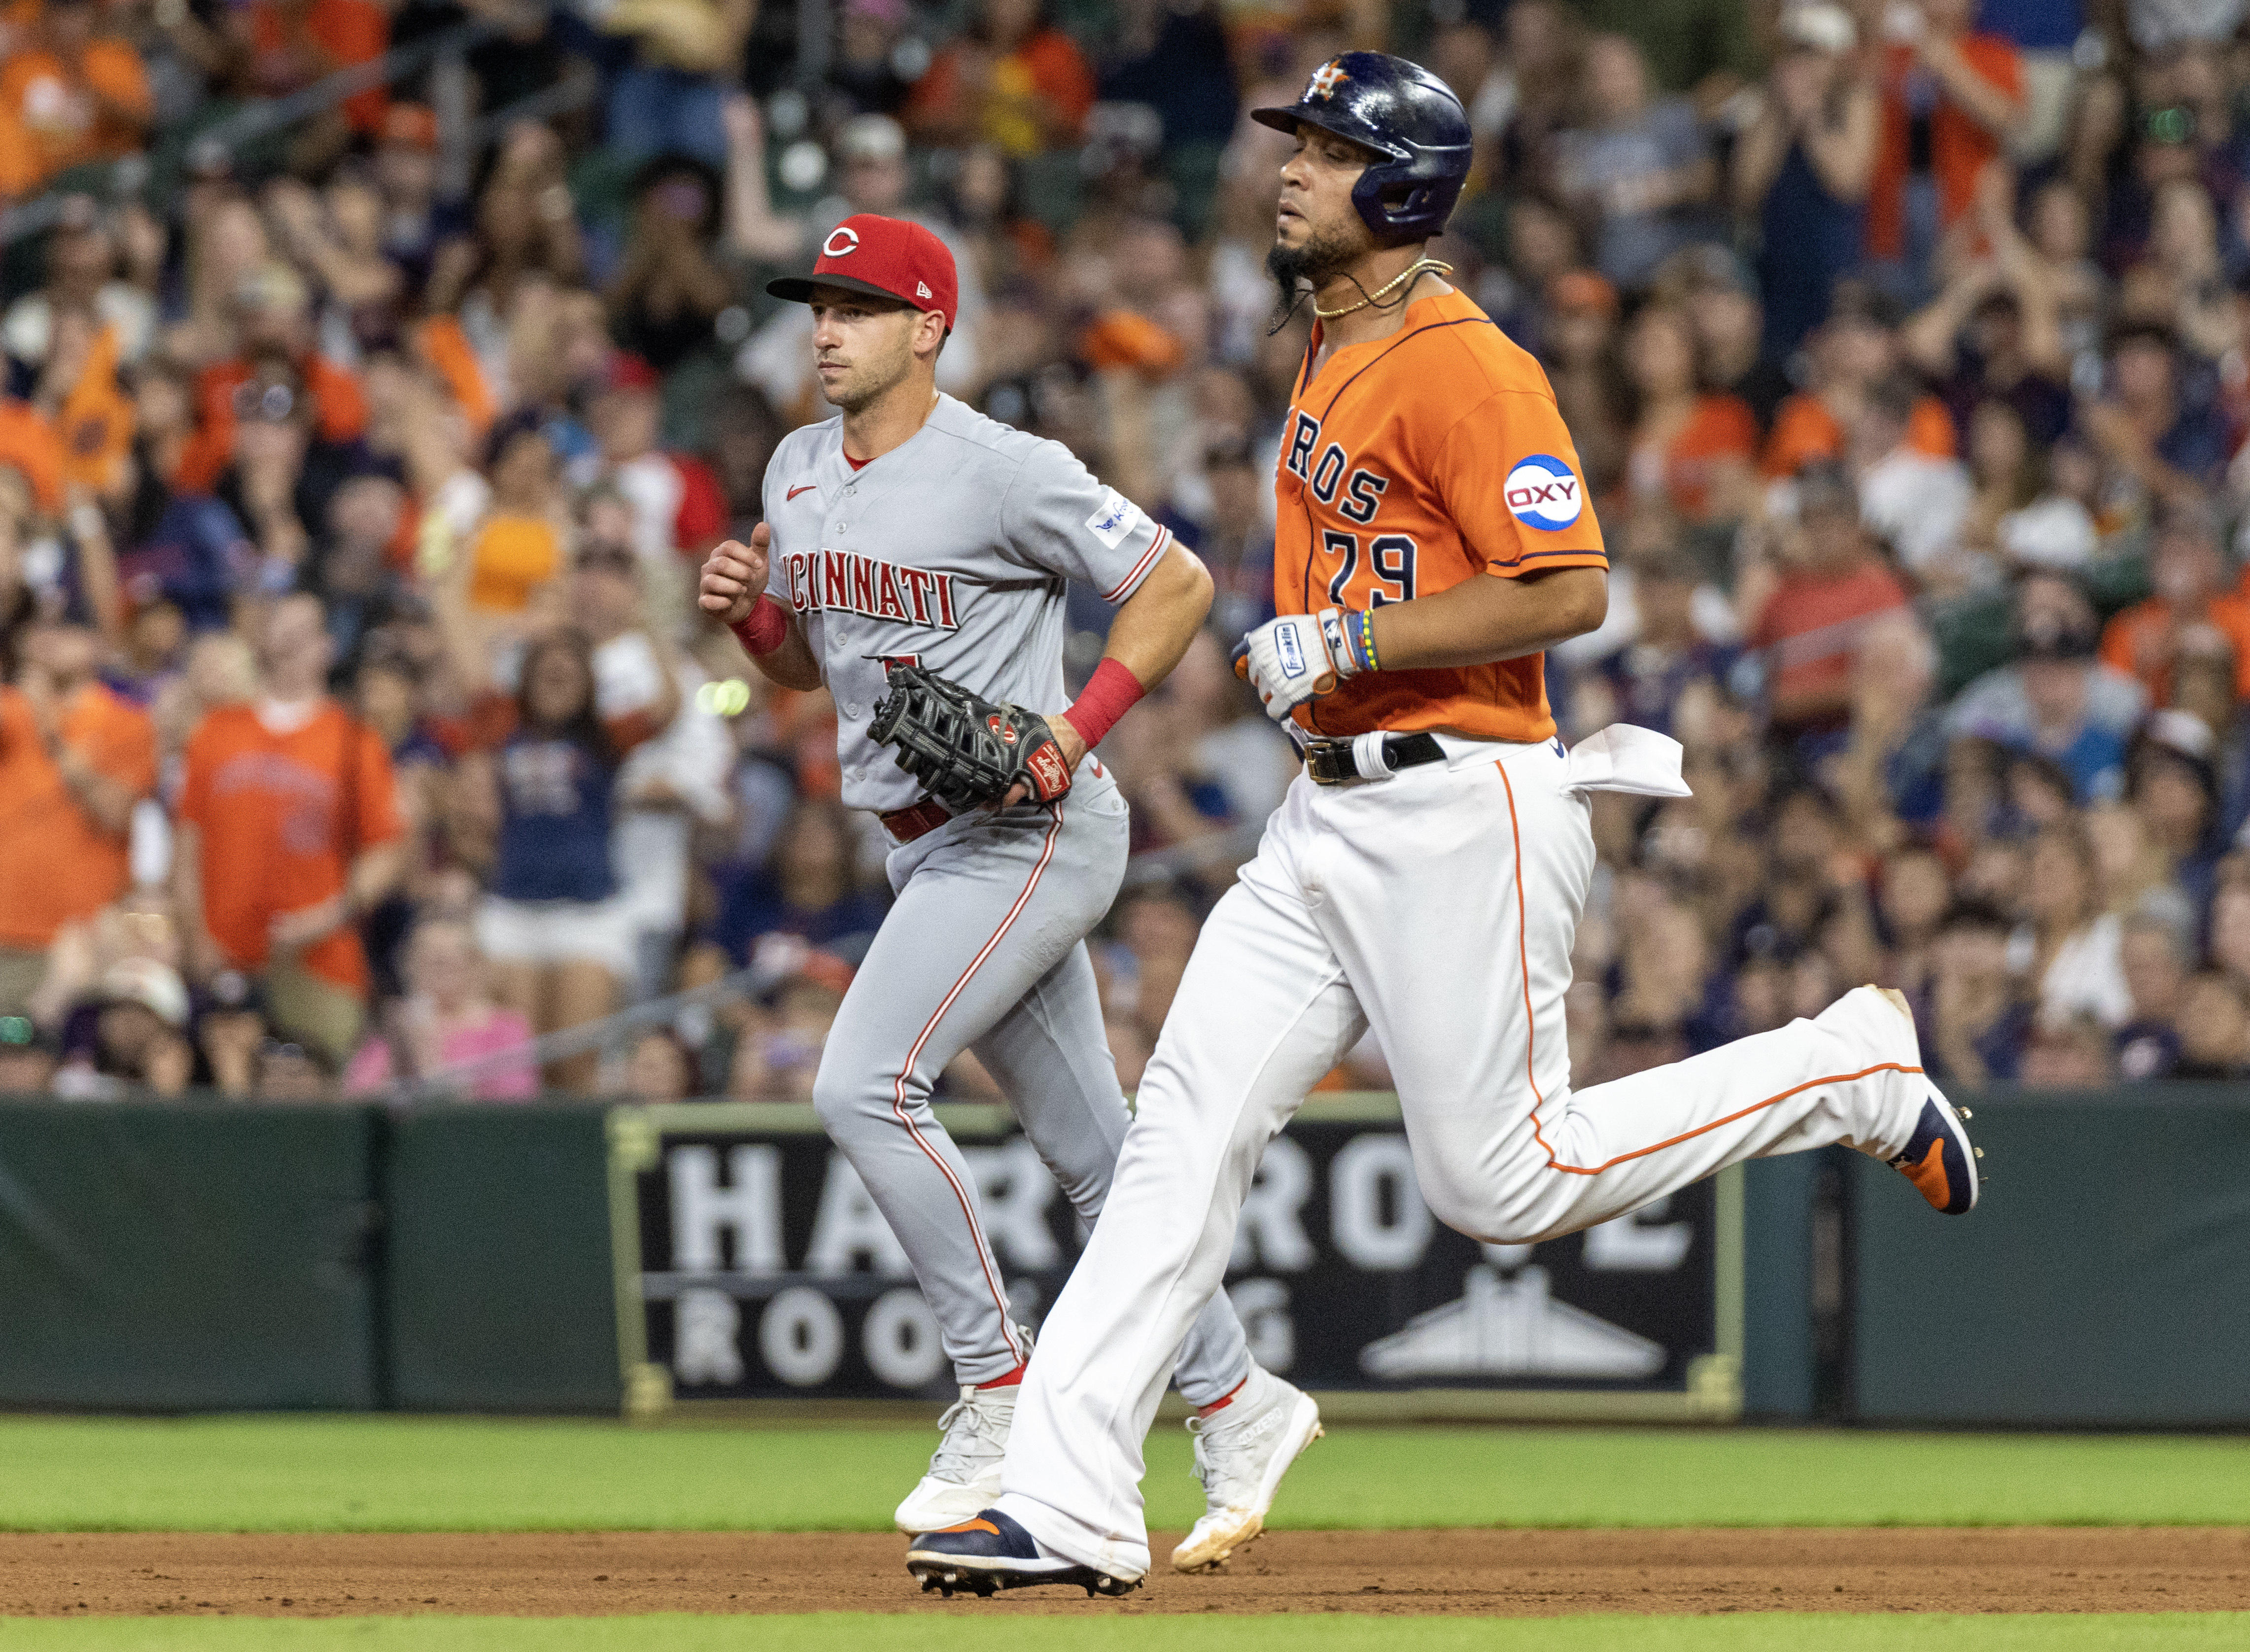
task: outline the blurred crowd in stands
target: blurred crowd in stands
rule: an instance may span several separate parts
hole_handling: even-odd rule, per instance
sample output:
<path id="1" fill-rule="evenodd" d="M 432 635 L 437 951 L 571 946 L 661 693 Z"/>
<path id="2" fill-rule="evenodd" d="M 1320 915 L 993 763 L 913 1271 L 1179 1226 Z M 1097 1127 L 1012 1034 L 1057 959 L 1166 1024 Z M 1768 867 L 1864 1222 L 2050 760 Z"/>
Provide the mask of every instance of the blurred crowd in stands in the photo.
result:
<path id="1" fill-rule="evenodd" d="M 1602 869 L 1582 926 L 1570 1013 L 1577 1080 L 1597 1083 L 1810 1013 L 1867 979 L 1908 991 L 1931 1069 L 1950 1083 L 2066 1085 L 2250 1072 L 2250 37 L 2237 0 L 11 0 L 0 13 L 0 1091 L 521 1098 L 539 1091 L 803 1100 L 839 1000 L 887 900 L 881 829 L 841 807 L 826 697 L 773 691 L 691 608 L 696 561 L 758 520 L 764 462 L 787 429 L 821 416 L 804 310 L 763 295 L 851 211 L 914 216 L 955 250 L 963 298 L 941 388 L 1070 448 L 1203 554 L 1218 586 L 1209 635 L 1103 747 L 1135 805 L 1135 871 L 1095 949 L 1121 1076 L 1135 1082 L 1197 929 L 1294 771 L 1294 754 L 1226 670 L 1231 641 L 1268 614 L 1275 440 L 1309 317 L 1281 324 L 1264 265 L 1284 139 L 1246 120 L 1342 49 L 1380 45 L 1431 65 L 1469 108 L 1479 159 L 1441 256 L 1457 284 L 1546 367 L 1582 456 L 1614 562 L 1607 623 L 1549 657 L 1549 692 L 1566 740 L 1624 719 L 1681 740 L 1693 801 L 1599 800 Z M 701 988 L 612 1039 L 525 1054 L 524 1041 Z M 1073 681 L 1099 657 L 1107 610 L 1072 593 Z M 1329 1084 L 1383 1085 L 1382 1051 L 1364 1045 Z M 942 1092 L 990 1093 L 966 1057 Z M 243 118 L 301 92 L 286 125 Z"/>

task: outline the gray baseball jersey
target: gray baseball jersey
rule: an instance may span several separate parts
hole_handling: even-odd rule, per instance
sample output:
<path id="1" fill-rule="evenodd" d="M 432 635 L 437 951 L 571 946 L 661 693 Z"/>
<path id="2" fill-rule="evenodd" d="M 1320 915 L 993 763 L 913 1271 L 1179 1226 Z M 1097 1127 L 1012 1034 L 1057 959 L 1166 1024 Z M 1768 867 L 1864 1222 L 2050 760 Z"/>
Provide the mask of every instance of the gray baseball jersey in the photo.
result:
<path id="1" fill-rule="evenodd" d="M 935 1078 L 968 1050 L 1001 1087 L 1055 1180 L 1089 1224 L 1099 1215 L 1129 1118 L 1106 1041 L 1096 981 L 1084 938 L 1114 902 L 1127 860 L 1128 807 L 1115 781 L 1089 754 L 1058 804 L 969 812 L 894 849 L 887 869 L 897 899 L 858 969 L 824 1049 L 812 1097 L 822 1120 L 892 1227 L 935 1313 L 960 1383 L 986 1383 L 1022 1363 L 1027 1350 L 1012 1321 L 1020 1311 L 984 1229 L 974 1175 L 928 1105 Z M 794 431 L 778 448 L 764 479 L 774 596 L 795 609 L 836 702 L 845 802 L 885 812 L 919 802 L 919 788 L 866 733 L 891 658 L 913 658 L 988 698 L 1053 713 L 1067 703 L 1061 666 L 1066 581 L 1080 580 L 1114 603 L 1126 599 L 1164 554 L 1170 536 L 1055 443 L 1024 435 L 943 396 L 919 433 L 856 472 L 843 455 L 839 420 Z M 1240 1324 L 1222 1296 L 1215 1299 L 1181 1353 L 1176 1380 L 1192 1403 L 1212 1404 L 1245 1379 L 1252 1364 Z"/>
<path id="2" fill-rule="evenodd" d="M 782 442 L 766 472 L 763 506 L 772 533 L 770 594 L 796 610 L 837 706 L 844 802 L 857 808 L 889 811 L 917 802 L 921 793 L 888 751 L 866 740 L 866 728 L 886 689 L 885 661 L 910 658 L 986 698 L 1048 714 L 1064 709 L 1065 581 L 1077 580 L 1112 603 L 1122 602 L 1164 555 L 1170 533 L 1094 475 L 1061 444 L 1022 433 L 943 395 L 917 435 L 855 472 L 843 452 L 840 418 L 797 430 Z"/>

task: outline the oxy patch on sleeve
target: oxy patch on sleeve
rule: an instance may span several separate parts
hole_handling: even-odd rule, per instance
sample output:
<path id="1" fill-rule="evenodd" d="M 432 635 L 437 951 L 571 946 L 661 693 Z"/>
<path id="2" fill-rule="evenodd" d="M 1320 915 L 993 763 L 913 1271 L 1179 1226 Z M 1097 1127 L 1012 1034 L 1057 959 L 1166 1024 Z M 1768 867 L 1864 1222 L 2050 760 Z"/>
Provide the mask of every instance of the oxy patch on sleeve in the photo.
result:
<path id="1" fill-rule="evenodd" d="M 1536 529 L 1552 533 L 1577 523 L 1584 506 L 1583 487 L 1577 477 L 1564 461 L 1548 454 L 1536 454 L 1516 463 L 1505 481 L 1505 502 L 1517 520 Z"/>

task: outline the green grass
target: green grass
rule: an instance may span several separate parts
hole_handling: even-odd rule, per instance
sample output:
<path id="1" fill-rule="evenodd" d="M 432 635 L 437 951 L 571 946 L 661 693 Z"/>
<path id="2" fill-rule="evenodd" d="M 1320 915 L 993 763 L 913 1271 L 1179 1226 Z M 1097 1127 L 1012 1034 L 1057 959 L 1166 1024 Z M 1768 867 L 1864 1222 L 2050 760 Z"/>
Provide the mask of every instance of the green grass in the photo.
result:
<path id="1" fill-rule="evenodd" d="M 878 1530 L 924 1465 L 935 1433 L 907 1428 L 633 1428 L 612 1423 L 348 1416 L 189 1418 L 182 1420 L 0 1417 L 0 1529 L 290 1531 L 577 1530 Z M 1469 1428 L 1339 1428 L 1294 1470 L 1277 1512 L 1277 1527 L 1774 1525 L 1777 1525 L 2250 1524 L 2250 1441 L 2243 1438 L 1902 1435 L 1809 1431 Z M 1150 1524 L 1177 1530 L 1201 1510 L 1184 1430 L 1167 1426 L 1150 1440 Z"/>
<path id="2" fill-rule="evenodd" d="M 658 1616 L 557 1620 L 447 1617 L 324 1620 L 111 1619 L 17 1621 L 0 1630 L 9 1652 L 301 1652 L 339 1647 L 380 1652 L 1901 1652 L 1941 1646 L 1944 1652 L 2109 1652 L 2113 1649 L 2155 1649 L 2161 1652 L 2230 1652 L 2250 1642 L 2250 1614 L 1908 1616 L 1756 1614 L 1705 1617 L 1586 1616 L 1538 1620 L 1353 1616 L 1069 1618 L 1013 1616 L 997 1611 L 952 1615 Z"/>

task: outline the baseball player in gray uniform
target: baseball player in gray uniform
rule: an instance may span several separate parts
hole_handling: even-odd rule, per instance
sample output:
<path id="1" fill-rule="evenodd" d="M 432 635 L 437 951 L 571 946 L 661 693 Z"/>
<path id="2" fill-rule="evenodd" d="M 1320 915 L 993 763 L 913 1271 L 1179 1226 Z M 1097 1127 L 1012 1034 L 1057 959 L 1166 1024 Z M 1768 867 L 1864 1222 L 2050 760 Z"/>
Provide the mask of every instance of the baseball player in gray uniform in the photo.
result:
<path id="1" fill-rule="evenodd" d="M 901 1530 L 923 1532 L 968 1520 L 993 1502 L 1029 1338 L 1012 1320 L 969 1170 L 928 1105 L 935 1077 L 970 1049 L 1009 1098 L 1028 1137 L 1088 1225 L 1100 1215 L 1128 1124 L 1085 940 L 1118 892 L 1128 853 L 1128 803 L 1091 749 L 1123 711 L 1175 666 L 1206 613 L 1212 583 L 1197 559 L 1057 444 L 1014 430 L 935 390 L 934 371 L 956 302 L 954 262 L 940 240 L 912 223 L 859 214 L 829 236 L 811 277 L 772 282 L 769 292 L 812 306 L 818 377 L 840 417 L 795 431 L 779 445 L 765 476 L 763 525 L 713 552 L 701 575 L 700 607 L 729 623 L 761 672 L 792 689 L 828 688 L 836 702 L 844 801 L 879 814 L 894 843 L 886 870 L 897 898 L 854 979 L 829 1037 L 814 1087 L 815 1106 L 900 1239 L 936 1317 L 961 1387 L 928 1473 L 896 1510 Z M 868 737 L 892 663 L 917 664 L 984 699 L 1046 715 L 1068 788 L 1051 802 L 1025 802 L 1020 785 L 990 808 L 949 813 Z M 1263 1514 L 1253 1454 L 1237 1448 L 1312 1402 L 1252 1361 L 1239 1323 L 1220 1293 L 1197 1319 L 1177 1363 L 1177 1385 L 1201 1415 L 1191 1422 L 1210 1510 L 1174 1558 L 1184 1571 L 1215 1564 Z M 1066 581 L 1079 581 L 1118 607 L 1105 659 L 1077 701 L 1067 701 L 1061 664 Z"/>

